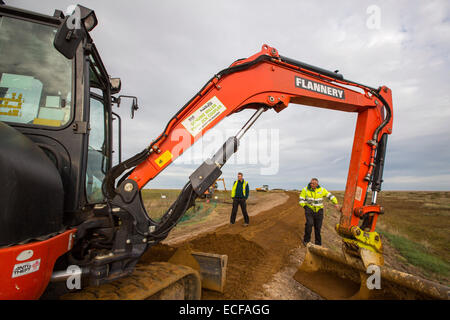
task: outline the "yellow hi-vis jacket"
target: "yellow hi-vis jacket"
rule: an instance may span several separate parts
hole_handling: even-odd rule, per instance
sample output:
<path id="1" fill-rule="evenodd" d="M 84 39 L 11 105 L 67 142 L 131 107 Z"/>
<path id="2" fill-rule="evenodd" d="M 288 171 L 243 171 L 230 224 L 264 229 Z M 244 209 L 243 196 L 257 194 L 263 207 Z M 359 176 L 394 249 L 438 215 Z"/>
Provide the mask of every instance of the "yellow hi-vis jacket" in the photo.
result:
<path id="1" fill-rule="evenodd" d="M 299 204 L 304 208 L 306 206 L 310 208 L 315 212 L 317 212 L 321 209 L 324 208 L 323 203 L 323 198 L 326 197 L 334 204 L 338 204 L 337 198 L 324 188 L 319 186 L 314 190 L 308 185 L 307 187 L 303 188 L 300 194 L 299 200 Z"/>
<path id="2" fill-rule="evenodd" d="M 236 180 L 233 185 L 231 192 L 231 196 L 233 199 L 236 195 L 237 183 L 238 185 L 238 180 Z M 248 183 L 247 181 L 243 180 L 242 191 L 244 198 L 247 198 L 246 191 Z"/>

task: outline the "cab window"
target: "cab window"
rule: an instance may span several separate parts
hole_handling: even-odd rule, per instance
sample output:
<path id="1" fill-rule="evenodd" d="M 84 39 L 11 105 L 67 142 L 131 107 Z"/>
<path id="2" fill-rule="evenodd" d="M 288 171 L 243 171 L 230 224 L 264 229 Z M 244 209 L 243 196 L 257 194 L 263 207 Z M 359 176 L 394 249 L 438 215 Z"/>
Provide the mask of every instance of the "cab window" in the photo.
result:
<path id="1" fill-rule="evenodd" d="M 104 195 L 102 191 L 102 184 L 109 164 L 108 147 L 108 141 L 107 112 L 102 97 L 95 94 L 91 94 L 90 101 L 90 126 L 88 148 L 88 157 L 86 175 L 86 192 L 88 203 L 98 203 L 104 201 Z"/>
<path id="2" fill-rule="evenodd" d="M 71 119 L 72 60 L 68 60 L 54 48 L 53 41 L 57 28 L 55 27 L 8 17 L 0 16 L 0 121 L 22 124 L 52 127 L 61 127 L 66 125 Z"/>

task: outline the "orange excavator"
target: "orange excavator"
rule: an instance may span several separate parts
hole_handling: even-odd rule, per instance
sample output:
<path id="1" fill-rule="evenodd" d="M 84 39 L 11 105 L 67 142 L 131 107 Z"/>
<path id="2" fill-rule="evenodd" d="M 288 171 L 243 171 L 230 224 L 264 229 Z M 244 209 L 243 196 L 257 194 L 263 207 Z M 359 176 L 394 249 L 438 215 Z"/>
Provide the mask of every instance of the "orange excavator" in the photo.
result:
<path id="1" fill-rule="evenodd" d="M 164 263 L 137 266 L 138 261 L 148 249 L 164 240 L 190 207 L 220 177 L 222 167 L 239 146 L 240 139 L 265 111 L 281 112 L 291 104 L 302 105 L 355 113 L 357 121 L 343 205 L 337 231 L 343 240 L 343 259 L 310 244 L 299 278 L 304 274 L 322 272 L 325 259 L 350 264 L 359 276 L 369 265 L 382 266 L 382 247 L 380 237 L 375 230 L 377 218 L 384 211 L 377 203 L 377 195 L 381 187 L 387 140 L 392 131 L 393 114 L 392 91 L 386 86 L 375 88 L 345 79 L 342 75 L 283 56 L 273 47 L 263 45 L 261 51 L 247 58 L 238 60 L 216 74 L 168 121 L 161 134 L 135 156 L 112 166 L 112 141 L 113 117 L 120 119 L 111 106 L 130 96 L 116 96 L 120 90 L 120 79 L 109 76 L 89 32 L 97 25 L 96 12 L 78 5 L 71 16 L 65 16 L 57 9 L 52 17 L 0 4 L 0 186 L 0 299 L 34 299 L 40 297 L 51 281 L 66 280 L 77 272 L 85 291 L 97 298 L 139 298 L 164 297 L 163 291 L 175 290 L 184 298 L 195 299 L 200 297 L 200 282 L 207 279 L 192 268 Z M 145 210 L 140 191 L 204 134 L 227 116 L 248 109 L 256 111 L 236 135 L 229 138 L 217 152 L 192 173 L 178 197 L 159 221 L 154 221 Z M 137 98 L 133 97 L 132 113 L 138 109 Z M 367 199 L 369 186 L 372 191 L 372 199 Z M 110 292 L 124 289 L 115 296 Z M 399 282 L 406 277 L 399 274 Z"/>
<path id="2" fill-rule="evenodd" d="M 224 191 L 226 191 L 226 187 L 224 178 L 218 178 L 204 193 L 201 197 L 202 198 L 211 199 L 218 187 L 218 181 L 222 181 L 224 189 Z"/>

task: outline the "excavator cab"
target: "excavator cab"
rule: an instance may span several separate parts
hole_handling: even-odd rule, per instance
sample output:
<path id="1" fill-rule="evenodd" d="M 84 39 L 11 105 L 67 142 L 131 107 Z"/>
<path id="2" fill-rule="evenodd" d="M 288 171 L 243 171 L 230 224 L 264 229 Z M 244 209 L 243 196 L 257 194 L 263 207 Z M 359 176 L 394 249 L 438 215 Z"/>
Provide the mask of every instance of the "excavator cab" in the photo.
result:
<path id="1" fill-rule="evenodd" d="M 62 21 L 60 12 L 56 11 L 53 17 L 45 16 L 21 10 L 13 10 L 5 6 L 0 6 L 0 49 L 1 53 L 0 66 L 0 121 L 36 144 L 54 164 L 60 174 L 64 197 L 64 212 L 69 215 L 81 211 L 88 206 L 104 202 L 105 197 L 102 191 L 102 182 L 112 163 L 112 142 L 113 119 L 112 110 L 112 86 L 108 74 L 94 45 L 88 36 L 78 44 L 70 60 L 57 50 L 53 44 Z"/>
<path id="2" fill-rule="evenodd" d="M 50 281 L 62 282 L 72 275 L 66 271 L 68 266 L 77 266 L 83 281 L 82 286 L 99 285 L 131 274 L 139 257 L 148 247 L 146 243 L 141 245 L 133 257 L 105 255 L 116 263 L 118 269 L 109 268 L 114 262 L 101 260 L 111 247 L 122 219 L 113 216 L 104 188 L 104 181 L 113 164 L 113 131 L 117 131 L 117 162 L 121 163 L 121 117 L 113 111 L 113 103 L 119 107 L 124 98 L 132 98 L 131 117 L 138 108 L 136 96 L 116 96 L 121 90 L 120 78 L 110 78 L 97 49 L 89 34 L 98 22 L 93 10 L 77 5 L 68 17 L 58 10 L 50 16 L 7 6 L 2 3 L 0 7 L 0 180 L 1 190 L 0 235 L 0 299 L 35 299 L 41 297 Z M 141 294 L 146 297 L 159 294 L 178 281 L 177 287 L 182 289 L 182 296 L 195 299 L 200 297 L 200 273 L 205 281 L 222 290 L 224 278 L 222 274 L 225 256 L 194 253 L 198 270 L 167 264 L 144 266 L 141 276 L 149 287 Z M 162 282 L 155 283 L 147 277 L 167 272 L 171 274 Z M 210 272 L 211 266 L 218 262 L 220 273 Z M 130 237 L 128 229 L 121 237 Z M 99 267 L 92 266 L 100 261 Z"/>
<path id="3" fill-rule="evenodd" d="M 73 242 L 63 250 L 55 250 L 58 241 L 72 240 L 75 231 L 67 231 L 81 222 L 92 207 L 105 202 L 105 197 L 102 191 L 102 182 L 112 163 L 112 133 L 113 127 L 111 101 L 112 85 L 98 53 L 89 36 L 79 43 L 71 60 L 66 57 L 54 47 L 54 39 L 63 21 L 63 14 L 57 10 L 52 17 L 0 4 L 0 182 L 2 186 L 1 200 L 0 248 L 2 252 L 2 269 L 10 273 L 7 256 L 11 255 L 14 267 L 16 251 L 32 245 L 28 252 L 33 252 L 34 264 L 37 270 L 30 276 L 39 279 L 35 289 L 27 288 L 29 281 L 25 281 L 25 275 L 17 274 L 21 289 L 14 297 L 39 297 L 49 280 L 40 281 L 45 274 L 50 274 L 57 257 L 39 256 L 38 251 L 46 249 L 63 254 L 73 246 Z M 6 282 L 12 280 L 4 278 L 2 287 L 7 288 Z M 9 296 L 10 292 L 1 291 L 0 296 Z"/>
<path id="4" fill-rule="evenodd" d="M 98 52 L 84 25 L 78 25 L 65 16 L 57 9 L 52 17 L 6 6 L 0 6 L 0 119 L 2 126 L 12 128 L 38 146 L 56 167 L 61 179 L 63 190 L 65 219 L 72 219 L 73 215 L 97 204 L 105 203 L 106 198 L 102 188 L 103 181 L 113 162 L 113 131 L 117 130 L 119 139 L 116 143 L 118 151 L 117 160 L 121 162 L 121 117 L 113 111 L 113 103 L 120 104 L 121 96 L 117 98 L 112 95 L 120 92 L 121 83 L 119 78 L 110 78 Z M 78 5 L 75 9 L 84 14 L 82 21 L 97 21 L 93 11 Z M 70 27 L 74 28 L 72 38 L 68 41 L 62 31 L 67 31 Z M 137 98 L 132 96 L 124 96 L 133 98 L 132 113 L 137 109 Z M 96 27 L 91 23 L 89 31 Z M 114 125 L 116 118 L 119 125 Z"/>

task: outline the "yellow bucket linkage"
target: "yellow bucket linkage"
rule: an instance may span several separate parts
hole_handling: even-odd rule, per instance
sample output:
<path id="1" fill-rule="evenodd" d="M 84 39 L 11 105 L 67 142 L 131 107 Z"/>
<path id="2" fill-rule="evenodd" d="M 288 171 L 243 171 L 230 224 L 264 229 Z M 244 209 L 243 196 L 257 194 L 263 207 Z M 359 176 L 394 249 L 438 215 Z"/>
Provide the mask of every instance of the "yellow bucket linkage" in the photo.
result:
<path id="1" fill-rule="evenodd" d="M 351 231 L 354 238 L 343 237 L 342 253 L 320 246 L 308 242 L 305 258 L 294 277 L 295 280 L 326 299 L 440 299 L 449 300 L 450 288 L 435 282 L 428 280 L 384 266 L 383 248 L 380 236 L 377 232 L 366 232 L 355 226 Z"/>

